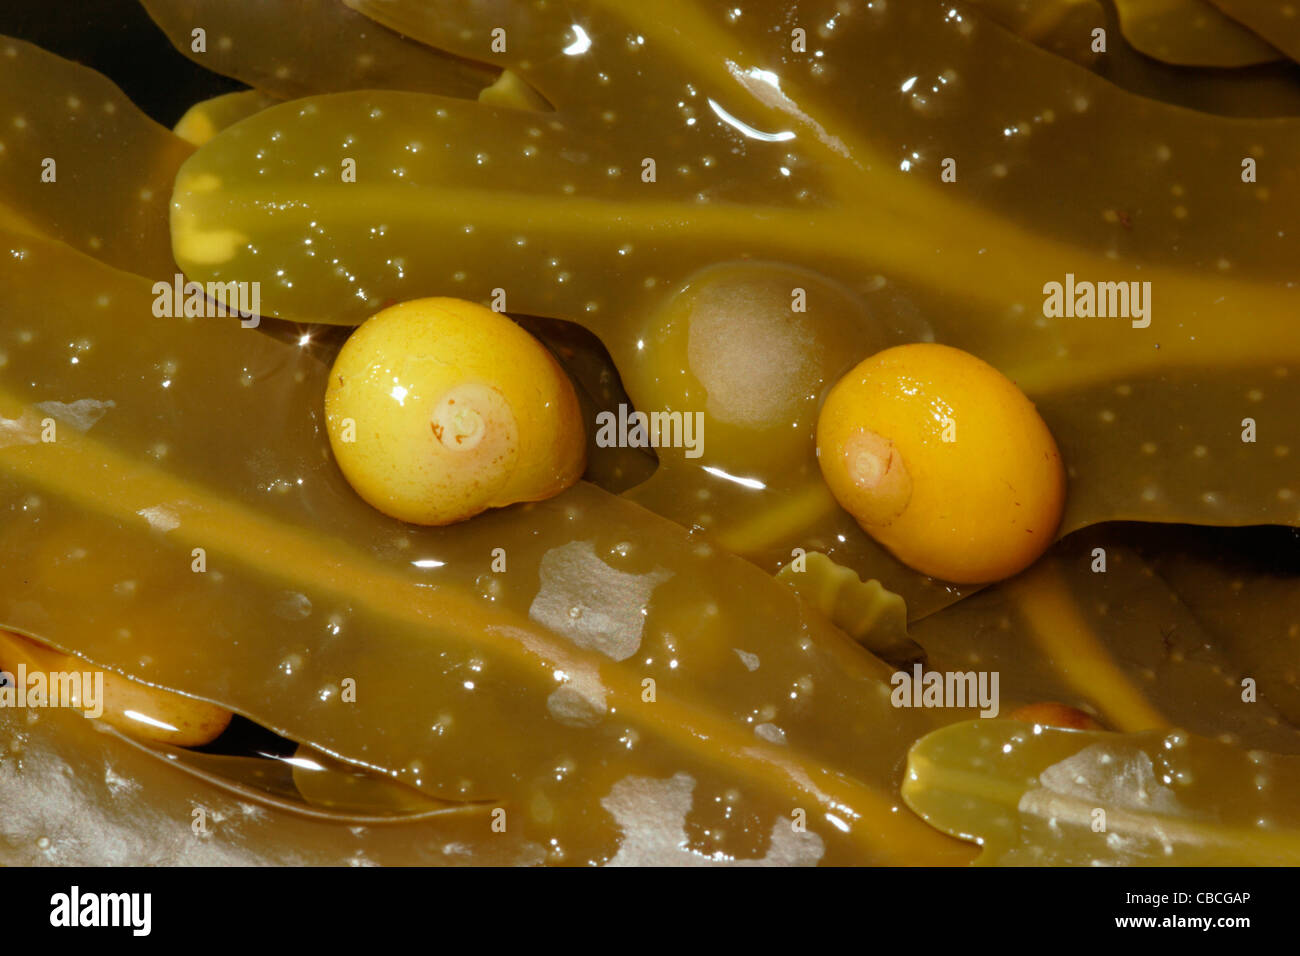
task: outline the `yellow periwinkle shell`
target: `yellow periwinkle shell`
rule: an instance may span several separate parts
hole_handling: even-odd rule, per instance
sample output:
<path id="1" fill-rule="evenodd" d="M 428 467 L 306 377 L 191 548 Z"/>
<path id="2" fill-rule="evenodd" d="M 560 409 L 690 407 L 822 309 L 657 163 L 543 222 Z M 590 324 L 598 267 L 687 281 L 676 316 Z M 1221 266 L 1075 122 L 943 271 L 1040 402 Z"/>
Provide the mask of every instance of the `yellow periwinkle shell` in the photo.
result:
<path id="1" fill-rule="evenodd" d="M 477 304 L 452 298 L 426 298 L 393 305 L 365 321 L 344 344 L 331 371 L 324 402 L 329 439 L 341 471 L 358 494 L 375 508 L 395 518 L 422 525 L 444 525 L 469 518 L 487 509 L 551 497 L 576 482 L 585 469 L 585 435 L 577 396 L 565 372 L 538 341 L 506 317 Z"/>
<path id="2" fill-rule="evenodd" d="M 74 699 L 62 701 L 61 706 L 79 710 L 135 738 L 186 747 L 198 747 L 210 743 L 222 734 L 232 720 L 232 712 L 215 704 L 155 687 L 103 669 L 14 632 L 0 629 L 0 670 L 10 674 L 15 685 L 21 682 L 19 675 L 25 675 L 29 687 L 31 675 L 40 674 L 48 696 L 54 694 L 54 686 L 76 688 Z M 69 675 L 79 675 L 76 684 L 65 683 Z"/>
<path id="3" fill-rule="evenodd" d="M 889 348 L 864 360 L 835 385 L 823 404 L 817 427 L 818 462 L 831 493 L 864 530 L 910 567 L 937 578 L 960 583 L 986 583 L 1010 577 L 1034 562 L 1053 541 L 1062 517 L 1066 486 L 1064 465 L 1053 437 L 1031 401 L 1001 372 L 969 353 L 945 345 L 920 343 Z"/>

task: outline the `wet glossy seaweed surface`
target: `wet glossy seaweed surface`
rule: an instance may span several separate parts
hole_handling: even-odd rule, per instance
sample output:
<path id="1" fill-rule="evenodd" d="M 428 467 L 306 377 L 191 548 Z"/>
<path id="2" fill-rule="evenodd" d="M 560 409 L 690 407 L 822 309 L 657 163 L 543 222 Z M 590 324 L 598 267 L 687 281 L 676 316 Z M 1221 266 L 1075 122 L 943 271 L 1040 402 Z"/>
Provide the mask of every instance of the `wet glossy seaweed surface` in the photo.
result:
<path id="1" fill-rule="evenodd" d="M 1293 528 L 1300 524 L 1300 336 L 1295 327 L 1300 134 L 1294 68 L 1300 25 L 1251 17 L 1224 0 L 1220 40 L 1126 16 L 1127 4 L 1060 3 L 1055 28 L 1031 30 L 1000 2 L 506 2 L 367 0 L 318 4 L 288 47 L 269 40 L 300 4 L 148 0 L 149 13 L 194 60 L 285 102 L 213 122 L 215 136 L 197 148 L 151 121 L 105 78 L 17 39 L 0 39 L 0 607 L 0 624 L 141 681 L 224 705 L 296 746 L 299 761 L 145 747 L 65 712 L 0 710 L 0 862 L 970 863 L 985 835 L 984 862 L 1284 862 L 1294 858 L 1300 614 Z M 383 518 L 354 496 L 331 459 L 320 406 L 329 365 L 348 328 L 389 302 L 437 294 L 490 302 L 499 294 L 574 375 L 588 415 L 620 404 L 706 414 L 703 456 L 594 448 L 587 480 L 559 496 L 439 530 Z M 1039 406 L 1070 469 L 1063 538 L 1025 575 L 974 593 L 917 575 L 871 541 L 825 492 L 811 438 L 821 396 L 858 359 L 892 343 L 935 340 L 971 350 L 1012 377 Z M 972 721 L 974 708 L 896 708 L 889 678 L 917 644 L 932 670 L 998 672 L 1002 710 L 1047 699 L 1087 709 L 1108 731 L 1082 734 Z M 834 617 L 844 605 L 773 578 L 802 547 L 905 599 L 911 642 Z M 1066 277 L 1151 284 L 1151 321 L 1043 314 L 1043 285 Z M 155 285 L 179 271 L 197 282 L 259 282 L 262 318 L 157 315 Z M 1110 841 L 1086 827 L 1044 828 L 1102 804 L 1123 824 Z M 1215 82 L 1176 84 L 1166 66 L 1228 58 Z M 1112 31 L 1113 52 L 1094 55 L 1072 30 L 1097 21 Z M 1106 787 L 1112 760 L 1164 789 Z M 1206 526 L 1272 526 L 1244 539 Z M 190 49 L 191 25 L 202 21 L 209 50 Z M 209 811 L 205 834 L 190 829 L 195 805 Z M 105 840 L 78 839 L 89 818 Z"/>

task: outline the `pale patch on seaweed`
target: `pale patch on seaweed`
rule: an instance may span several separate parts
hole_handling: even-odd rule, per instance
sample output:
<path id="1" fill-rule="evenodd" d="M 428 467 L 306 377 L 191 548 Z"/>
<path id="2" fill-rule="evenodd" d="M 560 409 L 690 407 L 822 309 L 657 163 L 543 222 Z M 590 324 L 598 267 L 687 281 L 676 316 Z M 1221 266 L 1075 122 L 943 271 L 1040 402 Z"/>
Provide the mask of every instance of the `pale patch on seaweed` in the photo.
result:
<path id="1" fill-rule="evenodd" d="M 563 683 L 546 698 L 547 711 L 559 722 L 567 726 L 588 727 L 597 723 L 607 714 L 606 691 L 595 668 L 573 672 L 557 672 L 557 679 Z"/>
<path id="2" fill-rule="evenodd" d="M 166 533 L 179 527 L 180 521 L 176 513 L 170 506 L 161 504 L 141 509 L 135 512 L 140 516 L 145 518 L 153 529 Z"/>
<path id="3" fill-rule="evenodd" d="M 1106 745 L 1094 744 L 1044 770 L 1039 777 L 1041 788 L 1027 792 L 1021 801 L 1021 810 L 1032 812 L 1035 795 L 1047 793 L 1070 797 L 1082 797 L 1091 802 L 1090 806 L 1101 805 L 1144 812 L 1177 813 L 1180 805 L 1173 790 L 1158 781 L 1153 762 L 1148 754 L 1137 750 L 1129 754 L 1115 754 Z"/>
<path id="4" fill-rule="evenodd" d="M 1159 781 L 1151 758 L 1144 750 L 1118 754 L 1105 745 L 1095 744 L 1045 769 L 1039 776 L 1039 786 L 1023 794 L 1017 807 L 1021 814 L 1046 821 L 1053 832 L 1064 826 L 1091 828 L 1097 807 L 1106 809 L 1107 849 L 1121 860 L 1143 854 L 1153 842 L 1166 856 L 1172 852 L 1174 844 L 1194 838 L 1192 826 L 1182 819 L 1186 812 L 1172 789 Z M 1099 852 L 1092 862 L 1097 865 L 1104 855 Z"/>
<path id="5" fill-rule="evenodd" d="M 611 567 L 600 558 L 590 541 L 574 541 L 547 551 L 540 563 L 540 588 L 529 609 L 530 618 L 548 628 L 567 637 L 580 647 L 596 650 L 615 660 L 625 660 L 639 649 L 645 620 L 645 611 L 654 589 L 673 574 L 665 568 L 658 568 L 643 574 L 624 572 Z"/>
<path id="6" fill-rule="evenodd" d="M 39 439 L 40 423 L 28 410 L 21 417 L 12 419 L 0 417 L 0 448 L 22 445 L 36 444 Z"/>
<path id="7" fill-rule="evenodd" d="M 111 766 L 106 764 L 104 775 L 105 784 L 109 792 L 114 796 L 121 796 L 128 797 L 140 789 L 140 784 L 135 780 L 119 775 Z"/>
<path id="8" fill-rule="evenodd" d="M 25 409 L 19 417 L 11 419 L 0 416 L 0 448 L 39 443 L 43 427 L 43 416 L 68 426 L 79 432 L 89 431 L 116 403 L 111 400 L 80 399 L 69 403 L 50 401 L 35 404 L 31 409 Z"/>
<path id="9" fill-rule="evenodd" d="M 663 780 L 642 776 L 628 776 L 616 783 L 600 803 L 613 816 L 624 832 L 618 852 L 606 865 L 613 866 L 639 866 L 652 865 L 675 866 L 814 866 L 824 854 L 824 842 L 820 836 L 810 831 L 796 833 L 787 821 L 779 819 L 773 824 L 768 852 L 759 859 L 738 859 L 722 854 L 708 856 L 690 848 L 684 824 L 692 804 L 695 780 L 685 773 L 678 773 L 669 779 Z"/>
<path id="10" fill-rule="evenodd" d="M 86 432 L 101 420 L 109 409 L 116 407 L 116 403 L 112 400 L 103 401 L 86 398 L 67 403 L 55 401 L 49 401 L 35 404 L 34 408 L 80 432 Z"/>
<path id="11" fill-rule="evenodd" d="M 769 722 L 765 722 L 755 726 L 754 731 L 759 738 L 774 744 L 784 746 L 786 743 L 786 736 L 784 730 L 775 724 Z"/>

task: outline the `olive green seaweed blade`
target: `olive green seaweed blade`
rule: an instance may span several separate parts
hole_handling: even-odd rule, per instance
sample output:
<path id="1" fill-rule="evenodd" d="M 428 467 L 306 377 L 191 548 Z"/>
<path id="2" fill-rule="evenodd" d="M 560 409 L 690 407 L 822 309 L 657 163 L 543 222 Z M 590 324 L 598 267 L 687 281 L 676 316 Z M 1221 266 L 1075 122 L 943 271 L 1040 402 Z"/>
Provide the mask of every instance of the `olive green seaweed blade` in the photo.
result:
<path id="1" fill-rule="evenodd" d="M 505 300 L 507 310 L 579 320 L 602 337 L 618 361 L 631 345 L 626 318 L 661 302 L 682 278 L 713 262 L 753 257 L 811 266 L 851 286 L 879 279 L 946 300 L 933 317 L 935 338 L 973 351 L 1025 383 L 1026 391 L 1178 366 L 1251 365 L 1295 359 L 1298 345 L 1276 318 L 1294 310 L 1296 170 L 1283 160 L 1300 145 L 1300 124 L 1289 120 L 1226 120 L 1143 100 L 982 23 L 963 34 L 938 29 L 945 6 L 923 2 L 848 18 L 826 37 L 815 69 L 787 52 L 779 55 L 744 16 L 729 34 L 706 8 L 675 2 L 673 16 L 691 16 L 693 46 L 671 31 L 647 34 L 644 54 L 662 73 L 667 88 L 649 92 L 593 82 L 585 93 L 602 112 L 536 115 L 380 91 L 350 99 L 314 98 L 254 118 L 210 142 L 181 172 L 174 197 L 173 238 L 177 259 L 191 279 L 262 281 L 266 315 L 355 325 L 384 303 L 430 294 Z M 1044 287 L 1069 275 L 1091 282 L 1150 282 L 1150 309 L 1142 316 L 1067 317 L 1045 314 Z M 961 78 L 911 108 L 899 102 L 898 70 L 943 71 L 946 63 Z M 783 70 L 716 71 L 737 43 L 745 59 Z M 934 164 L 944 155 L 960 157 L 958 179 L 944 185 Z M 1259 163 L 1258 182 L 1242 182 L 1243 155 Z M 936 48 L 913 49 L 908 39 L 935 30 Z M 633 4 L 595 4 L 633 18 Z M 898 143 L 919 146 L 900 160 Z M 809 15 L 830 5 L 800 4 Z"/>
<path id="2" fill-rule="evenodd" d="M 95 723 L 68 709 L 19 712 L 10 708 L 0 712 L 0 730 L 8 743 L 0 758 L 0 859 L 11 866 L 266 866 L 468 865 L 535 865 L 545 857 L 540 846 L 524 848 L 491 832 L 475 809 L 440 815 L 436 827 L 426 817 L 397 819 L 379 826 L 357 819 L 340 823 L 339 813 L 295 812 L 292 805 L 302 799 L 257 799 L 246 789 L 230 785 L 229 772 L 196 774 L 120 734 L 98 732 Z M 203 810 L 204 829 L 196 833 L 197 810 Z M 214 765 L 240 758 L 208 758 Z"/>
<path id="3" fill-rule="evenodd" d="M 369 20 L 442 52 L 512 70 L 561 108 L 591 107 L 587 86 L 591 83 L 594 62 L 623 81 L 637 74 L 639 46 L 634 35 L 618 36 L 621 23 L 604 2 L 587 3 L 529 2 L 494 3 L 486 11 L 482 5 L 455 0 L 430 0 L 416 4 L 399 0 L 340 0 L 361 21 Z M 616 38 L 623 41 L 616 46 L 602 41 Z"/>
<path id="4" fill-rule="evenodd" d="M 926 649 L 928 665 L 938 671 L 961 672 L 971 668 L 998 674 L 1000 714 L 1007 715 L 1026 705 L 1053 701 L 1089 712 L 1107 729 L 1128 732 L 1180 728 L 1193 734 L 1232 741 L 1248 748 L 1284 754 L 1300 754 L 1300 733 L 1296 729 L 1295 638 L 1287 638 L 1289 609 L 1280 592 L 1295 579 L 1249 577 L 1221 546 L 1228 531 L 1187 526 L 1107 523 L 1066 536 L 1022 575 L 989 587 L 942 611 L 915 623 L 910 635 Z M 1209 540 L 1217 561 L 1191 579 L 1198 596 L 1191 606 L 1164 581 L 1178 538 Z M 1219 607 L 1218 622 L 1233 622 L 1231 629 L 1217 630 L 1201 622 L 1202 606 Z M 1277 606 L 1251 611 L 1262 600 L 1277 599 Z M 1258 539 L 1253 530 L 1237 533 Z"/>
<path id="5" fill-rule="evenodd" d="M 1292 797 L 1300 783 L 1300 758 L 1251 751 L 1177 731 L 1125 735 L 1055 729 L 1003 719 L 952 724 L 923 738 L 910 750 L 902 793 L 905 803 L 942 832 L 982 844 L 981 865 L 1136 865 L 1140 866 L 1295 865 L 1300 862 L 1300 809 Z"/>
<path id="6" fill-rule="evenodd" d="M 1115 0 L 1124 34 L 1132 45 L 1145 54 L 1174 64 L 1219 67 L 1238 67 L 1271 62 L 1283 57 L 1282 53 L 1254 32 L 1206 0 Z"/>
<path id="7" fill-rule="evenodd" d="M 706 263 L 773 252 L 788 260 L 788 244 L 771 230 L 772 218 L 810 227 L 797 197 L 819 177 L 809 172 L 790 183 L 774 167 L 755 179 L 700 159 L 730 150 L 730 137 L 711 123 L 656 152 L 661 175 L 656 183 L 641 183 L 643 148 L 578 124 L 572 118 L 412 93 L 361 91 L 298 100 L 264 111 L 220 133 L 182 167 L 175 181 L 171 219 L 173 251 L 186 276 L 201 281 L 260 281 L 264 314 L 299 321 L 357 325 L 388 302 L 439 294 L 504 304 L 506 311 L 578 320 L 621 351 L 628 343 L 627 321 Z M 788 149 L 769 143 L 763 150 L 775 164 Z"/>
<path id="8" fill-rule="evenodd" d="M 1209 0 L 1213 5 L 1229 16 L 1254 31 L 1294 60 L 1300 61 L 1300 19 L 1293 4 L 1260 2 L 1256 0 Z"/>
<path id="9" fill-rule="evenodd" d="M 226 75 L 284 99 L 351 89 L 405 89 L 471 98 L 494 81 L 499 69 L 434 50 L 403 37 L 353 12 L 339 0 L 258 0 L 250 3 L 227 0 L 140 0 L 147 11 L 180 52 L 203 68 Z"/>
<path id="10" fill-rule="evenodd" d="M 1225 116 L 1279 117 L 1300 115 L 1300 79 L 1290 58 L 1241 68 L 1189 67 L 1157 59 L 1140 52 L 1124 35 L 1118 11 L 1098 0 L 971 0 L 979 16 L 986 17 L 1030 43 L 1082 65 L 1125 90 L 1165 103 Z M 1204 57 L 1207 31 L 1193 16 L 1180 21 L 1165 16 L 1160 24 L 1164 32 L 1154 38 L 1189 56 L 1198 48 Z M 1211 57 L 1256 52 L 1258 40 L 1245 42 L 1229 42 L 1225 51 L 1211 45 L 1208 50 Z M 1269 40 L 1280 49 L 1284 46 L 1275 35 Z M 1221 30 L 1212 33 L 1212 43 L 1225 33 Z M 1246 0 L 1248 6 L 1264 7 Z"/>
<path id="11" fill-rule="evenodd" d="M 903 599 L 874 579 L 863 581 L 853 571 L 820 552 L 811 552 L 782 567 L 775 577 L 792 587 L 812 607 L 825 614 L 834 623 L 878 657 L 895 664 L 909 663 L 924 656 L 923 650 L 907 634 L 907 606 Z"/>
<path id="12" fill-rule="evenodd" d="M 202 145 L 222 130 L 254 114 L 279 103 L 281 99 L 255 90 L 245 90 L 220 95 L 198 102 L 188 109 L 178 121 L 173 130 L 178 136 L 196 146 Z"/>
<path id="13" fill-rule="evenodd" d="M 1167 537 L 1133 534 L 1140 547 L 1152 551 L 1150 559 L 1157 573 L 1191 610 L 1206 632 L 1242 674 L 1251 677 L 1260 702 L 1270 702 L 1290 723 L 1300 724 L 1300 532 L 1278 527 L 1252 529 L 1251 539 L 1241 542 L 1228 532 L 1183 527 L 1171 529 Z"/>
<path id="14" fill-rule="evenodd" d="M 1038 0 L 1028 3 L 1017 0 L 970 0 L 969 5 L 1022 38 L 1064 57 L 1087 66 L 1097 54 L 1090 49 L 1091 29 L 1105 23 L 1105 12 L 1099 0 Z"/>
<path id="15" fill-rule="evenodd" d="M 168 202 L 175 172 L 194 147 L 147 117 L 105 76 L 18 39 L 0 36 L 0 224 L 50 236 L 115 267 L 153 278 L 170 278 L 175 271 L 168 228 Z"/>

